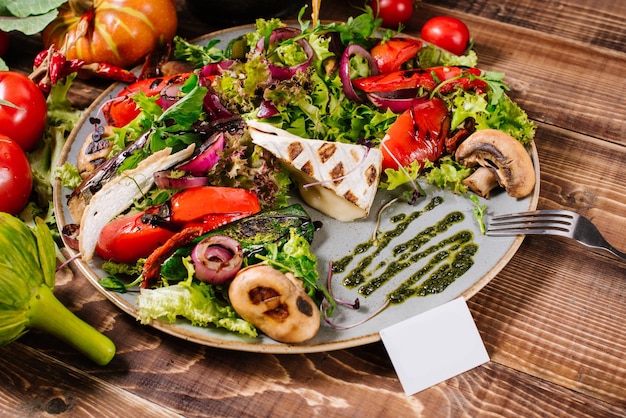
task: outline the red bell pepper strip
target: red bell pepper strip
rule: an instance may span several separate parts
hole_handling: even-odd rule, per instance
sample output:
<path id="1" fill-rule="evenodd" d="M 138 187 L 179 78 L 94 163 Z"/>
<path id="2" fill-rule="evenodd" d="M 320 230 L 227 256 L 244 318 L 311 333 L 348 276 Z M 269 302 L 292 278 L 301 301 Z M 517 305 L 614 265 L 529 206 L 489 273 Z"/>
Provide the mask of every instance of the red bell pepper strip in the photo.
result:
<path id="1" fill-rule="evenodd" d="M 146 260 L 142 269 L 142 274 L 143 280 L 141 286 L 143 288 L 148 288 L 160 278 L 161 269 L 164 262 L 179 248 L 191 242 L 197 238 L 203 235 L 203 228 L 199 227 L 188 227 L 175 234 L 163 245 L 157 248 Z"/>
<path id="2" fill-rule="evenodd" d="M 175 194 L 170 201 L 171 211 L 171 221 L 175 224 L 185 227 L 200 226 L 204 233 L 233 221 L 255 214 L 261 210 L 260 204 L 255 194 L 245 189 L 213 186 L 202 186 L 189 188 Z"/>
<path id="3" fill-rule="evenodd" d="M 445 149 L 445 140 L 448 136 L 450 131 L 450 113 L 444 101 L 438 98 L 419 100 L 410 108 L 399 116 L 391 126 L 382 140 L 380 148 L 383 156 L 382 169 L 390 168 L 397 170 L 399 165 L 408 166 L 415 161 L 419 162 L 422 168 L 425 160 L 435 161 L 441 157 Z"/>
<path id="4" fill-rule="evenodd" d="M 105 103 L 102 108 L 103 115 L 108 124 L 115 127 L 122 127 L 126 125 L 136 117 L 141 112 L 132 97 L 135 93 L 142 92 L 149 97 L 160 94 L 172 86 L 181 86 L 186 82 L 191 73 L 183 73 L 170 76 L 146 79 L 138 81 L 122 89 L 115 98 Z"/>
<path id="5" fill-rule="evenodd" d="M 144 211 L 119 218 L 106 225 L 100 234 L 96 249 L 97 254 L 104 259 L 125 263 L 129 263 L 149 256 L 182 230 L 191 229 L 204 233 L 222 226 L 228 223 L 258 213 L 261 209 L 258 199 L 255 194 L 245 189 L 208 186 L 188 188 L 177 193 L 171 198 L 169 217 L 160 215 L 161 206 L 152 207 Z"/>
<path id="6" fill-rule="evenodd" d="M 403 64 L 409 60 L 415 57 L 422 47 L 423 42 L 419 40 L 411 38 L 402 38 L 398 37 L 382 41 L 372 48 L 370 52 L 376 63 L 380 73 L 388 73 L 400 70 Z"/>
<path id="7" fill-rule="evenodd" d="M 474 77 L 481 75 L 481 70 L 474 68 L 454 67 L 442 66 L 440 67 L 422 68 L 407 70 L 396 71 L 390 73 L 360 78 L 353 80 L 353 84 L 358 88 L 366 93 L 385 92 L 394 92 L 399 90 L 423 88 L 429 91 L 431 91 L 444 82 L 448 82 L 439 90 L 443 93 L 451 91 L 455 85 L 460 85 L 464 88 L 470 87 L 481 88 L 486 91 L 486 83 Z"/>

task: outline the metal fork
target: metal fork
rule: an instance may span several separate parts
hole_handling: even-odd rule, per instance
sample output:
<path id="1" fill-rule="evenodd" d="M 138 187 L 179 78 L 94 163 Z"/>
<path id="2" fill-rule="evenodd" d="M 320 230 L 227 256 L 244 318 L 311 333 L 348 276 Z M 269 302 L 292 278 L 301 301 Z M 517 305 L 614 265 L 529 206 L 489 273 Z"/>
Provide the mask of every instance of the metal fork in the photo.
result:
<path id="1" fill-rule="evenodd" d="M 608 243 L 594 224 L 586 218 L 576 213 L 564 210 L 538 210 L 536 211 L 524 212 L 501 215 L 491 217 L 486 233 L 490 236 L 508 236 L 525 234 L 548 235 L 556 235 L 573 239 L 593 249 L 604 250 L 626 261 L 626 254 L 618 250 Z"/>

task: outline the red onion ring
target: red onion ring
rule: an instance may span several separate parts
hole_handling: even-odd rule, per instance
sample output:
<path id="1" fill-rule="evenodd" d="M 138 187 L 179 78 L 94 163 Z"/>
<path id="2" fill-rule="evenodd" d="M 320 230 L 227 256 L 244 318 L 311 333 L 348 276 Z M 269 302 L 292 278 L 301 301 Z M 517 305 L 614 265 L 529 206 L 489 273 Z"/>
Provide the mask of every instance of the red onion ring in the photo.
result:
<path id="1" fill-rule="evenodd" d="M 272 77 L 279 80 L 286 80 L 291 78 L 299 71 L 304 72 L 309 66 L 315 55 L 312 47 L 305 39 L 298 39 L 296 42 L 302 47 L 307 57 L 305 62 L 289 67 L 285 67 L 274 64 L 268 61 L 268 68 Z M 271 34 L 269 38 L 269 43 L 272 44 L 281 41 L 293 38 L 301 33 L 301 30 L 291 27 L 276 28 Z M 257 43 L 255 50 L 256 53 L 261 54 L 265 49 L 265 38 L 261 38 Z"/>
<path id="2" fill-rule="evenodd" d="M 196 176 L 206 175 L 208 171 L 216 165 L 220 158 L 219 152 L 220 152 L 224 149 L 225 139 L 224 133 L 220 132 L 217 136 L 212 144 L 189 161 L 178 166 L 177 169 L 190 173 Z"/>
<path id="3" fill-rule="evenodd" d="M 211 235 L 198 243 L 194 248 L 191 254 L 191 258 L 194 265 L 196 277 L 203 282 L 218 285 L 224 284 L 229 280 L 233 278 L 240 269 L 243 262 L 243 253 L 241 245 L 235 239 L 221 235 Z"/>
<path id="4" fill-rule="evenodd" d="M 209 185 L 208 177 L 198 177 L 194 176 L 190 177 L 171 177 L 171 170 L 164 170 L 153 173 L 153 178 L 158 188 L 163 189 L 168 188 L 181 189 Z"/>
<path id="5" fill-rule="evenodd" d="M 397 114 L 402 113 L 411 107 L 417 100 L 423 100 L 423 98 L 417 97 L 417 89 L 408 89 L 405 91 L 400 91 L 389 93 L 367 93 L 366 95 L 370 102 L 375 105 L 379 109 L 385 111 L 388 109 Z"/>
<path id="6" fill-rule="evenodd" d="M 344 92 L 348 98 L 360 103 L 364 101 L 364 99 L 355 89 L 350 76 L 350 58 L 355 55 L 360 56 L 367 60 L 370 70 L 370 75 L 378 75 L 378 68 L 375 61 L 369 52 L 361 46 L 356 44 L 351 44 L 343 51 L 339 69 L 339 74 L 343 87 Z"/>

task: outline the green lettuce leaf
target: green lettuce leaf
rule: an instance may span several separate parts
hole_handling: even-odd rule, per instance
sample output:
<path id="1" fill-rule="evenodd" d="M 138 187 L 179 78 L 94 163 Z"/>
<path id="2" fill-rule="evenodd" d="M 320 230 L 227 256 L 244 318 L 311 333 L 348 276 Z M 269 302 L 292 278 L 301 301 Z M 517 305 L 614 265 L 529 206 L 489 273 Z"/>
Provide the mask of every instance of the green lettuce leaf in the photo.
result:
<path id="1" fill-rule="evenodd" d="M 139 309 L 137 318 L 143 325 L 157 319 L 173 322 L 179 317 L 187 318 L 194 326 L 207 327 L 211 325 L 251 337 L 256 337 L 258 333 L 255 327 L 240 317 L 233 308 L 220 294 L 216 287 L 209 284 L 193 281 L 193 266 L 187 257 L 183 262 L 189 273 L 189 278 L 183 282 L 154 289 L 143 289 L 137 299 Z"/>

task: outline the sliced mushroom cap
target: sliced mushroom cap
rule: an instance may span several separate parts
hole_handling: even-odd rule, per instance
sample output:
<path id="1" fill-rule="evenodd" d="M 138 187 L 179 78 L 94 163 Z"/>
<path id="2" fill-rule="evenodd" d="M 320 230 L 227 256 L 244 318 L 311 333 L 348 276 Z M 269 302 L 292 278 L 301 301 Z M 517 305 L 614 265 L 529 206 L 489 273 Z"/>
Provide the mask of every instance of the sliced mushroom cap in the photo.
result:
<path id="1" fill-rule="evenodd" d="M 229 299 L 234 309 L 241 317 L 254 325 L 271 338 L 278 341 L 288 343 L 299 343 L 310 339 L 316 335 L 320 326 L 320 312 L 316 305 L 303 289 L 302 283 L 289 273 L 285 274 L 268 265 L 258 264 L 243 269 L 239 271 L 229 286 Z"/>
<path id="2" fill-rule="evenodd" d="M 465 179 L 463 183 L 476 193 L 484 197 L 488 197 L 491 190 L 498 184 L 505 189 L 510 196 L 517 198 L 527 197 L 535 187 L 535 173 L 533 163 L 526 149 L 519 141 L 502 131 L 491 129 L 483 129 L 472 134 L 459 146 L 455 154 L 455 160 L 467 167 L 474 167 L 481 166 L 474 173 Z"/>
<path id="3" fill-rule="evenodd" d="M 113 142 L 108 138 L 113 135 L 113 131 L 110 126 L 106 126 L 102 134 L 94 132 L 88 135 L 82 145 L 77 157 L 77 167 L 82 178 L 85 179 L 101 164 L 106 161 L 113 146 Z"/>

